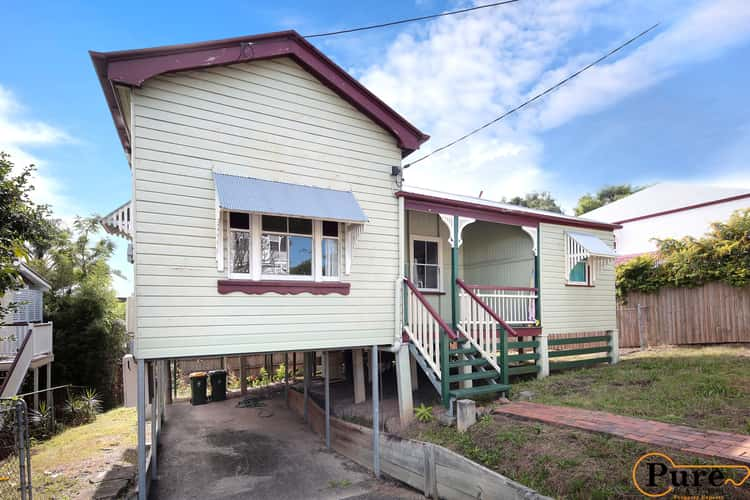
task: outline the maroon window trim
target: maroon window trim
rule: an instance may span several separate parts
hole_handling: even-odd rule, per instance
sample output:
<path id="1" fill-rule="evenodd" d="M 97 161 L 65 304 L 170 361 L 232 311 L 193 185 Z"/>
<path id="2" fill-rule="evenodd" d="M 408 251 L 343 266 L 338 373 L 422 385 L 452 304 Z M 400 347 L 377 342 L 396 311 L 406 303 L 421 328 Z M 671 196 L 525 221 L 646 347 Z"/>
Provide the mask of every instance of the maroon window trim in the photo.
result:
<path id="1" fill-rule="evenodd" d="M 260 295 L 268 293 L 276 293 L 284 295 L 293 294 L 310 293 L 314 295 L 325 295 L 332 294 L 349 295 L 351 286 L 350 283 L 338 282 L 321 282 L 286 280 L 263 280 L 259 281 L 247 280 L 234 280 L 226 279 L 217 281 L 217 289 L 220 294 L 227 294 L 235 292 L 241 292 L 250 295 Z"/>

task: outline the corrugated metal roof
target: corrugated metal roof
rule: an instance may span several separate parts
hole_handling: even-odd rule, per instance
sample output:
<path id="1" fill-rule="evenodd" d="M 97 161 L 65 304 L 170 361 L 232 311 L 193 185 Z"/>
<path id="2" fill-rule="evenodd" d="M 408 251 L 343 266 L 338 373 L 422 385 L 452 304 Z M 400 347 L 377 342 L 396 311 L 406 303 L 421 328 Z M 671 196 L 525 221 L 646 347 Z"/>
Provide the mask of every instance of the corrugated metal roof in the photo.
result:
<path id="1" fill-rule="evenodd" d="M 257 179 L 253 178 L 214 173 L 214 178 L 220 207 L 224 209 L 267 214 L 342 221 L 356 223 L 364 223 L 369 220 L 351 192 Z"/>
<path id="2" fill-rule="evenodd" d="M 568 235 L 586 249 L 591 256 L 600 257 L 610 257 L 614 258 L 617 256 L 616 252 L 607 245 L 599 238 L 593 235 L 573 232 L 568 232 Z"/>

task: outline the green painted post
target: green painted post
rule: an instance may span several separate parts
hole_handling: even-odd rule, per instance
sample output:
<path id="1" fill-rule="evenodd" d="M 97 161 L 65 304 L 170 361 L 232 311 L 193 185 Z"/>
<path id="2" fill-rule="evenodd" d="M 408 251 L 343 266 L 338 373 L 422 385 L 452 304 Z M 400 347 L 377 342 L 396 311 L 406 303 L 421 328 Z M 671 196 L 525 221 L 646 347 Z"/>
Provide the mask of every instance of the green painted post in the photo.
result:
<path id="1" fill-rule="evenodd" d="M 505 386 L 509 384 L 508 361 L 508 334 L 505 328 L 501 328 L 500 347 L 500 366 L 501 370 L 502 382 Z"/>
<path id="2" fill-rule="evenodd" d="M 440 342 L 440 355 L 441 377 L 441 392 L 442 404 L 448 410 L 450 406 L 450 394 L 449 396 L 450 386 L 448 381 L 449 371 L 449 345 L 450 339 L 445 331 L 441 331 Z"/>

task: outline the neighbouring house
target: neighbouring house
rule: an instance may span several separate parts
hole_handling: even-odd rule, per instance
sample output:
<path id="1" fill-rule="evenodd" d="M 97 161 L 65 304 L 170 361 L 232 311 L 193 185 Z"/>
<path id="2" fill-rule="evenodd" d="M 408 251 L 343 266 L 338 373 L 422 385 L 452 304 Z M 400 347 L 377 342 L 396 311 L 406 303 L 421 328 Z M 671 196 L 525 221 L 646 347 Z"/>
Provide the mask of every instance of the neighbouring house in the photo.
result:
<path id="1" fill-rule="evenodd" d="M 191 44 L 107 53 L 90 53 L 132 173 L 132 199 L 101 220 L 106 230 L 130 240 L 135 284 L 128 308 L 138 374 L 140 492 L 145 492 L 145 364 L 154 365 L 153 422 L 160 422 L 168 359 L 299 351 L 315 352 L 352 351 L 355 402 L 365 401 L 364 360 L 370 364 L 372 389 L 377 402 L 378 370 L 371 370 L 378 351 L 394 353 L 401 419 L 412 418 L 412 376 L 420 366 L 448 408 L 455 399 L 507 392 L 512 374 L 546 375 L 556 354 L 547 348 L 573 335 L 595 335 L 570 342 L 598 341 L 606 344 L 575 351 L 599 356 L 589 362 L 617 360 L 613 238 L 617 225 L 451 194 L 404 187 L 401 160 L 429 138 L 294 31 Z M 309 384 L 311 358 L 305 355 L 305 389 Z"/>
<path id="2" fill-rule="evenodd" d="M 25 264 L 19 262 L 18 270 L 23 281 L 23 287 L 6 293 L 1 299 L 4 307 L 14 306 L 0 324 L 0 374 L 2 381 L 0 388 L 0 397 L 7 398 L 17 395 L 23 384 L 29 371 L 33 373 L 33 405 L 37 409 L 39 399 L 40 369 L 44 370 L 47 389 L 51 387 L 51 370 L 54 359 L 53 346 L 53 326 L 51 322 L 45 322 L 43 316 L 43 295 L 52 288 L 45 280 Z M 52 393 L 47 391 L 46 399 L 51 407 Z"/>
<path id="3" fill-rule="evenodd" d="M 585 214 L 585 218 L 621 225 L 620 229 L 615 230 L 615 239 L 618 256 L 617 263 L 623 262 L 635 256 L 657 251 L 656 239 L 681 238 L 686 236 L 703 237 L 710 229 L 710 223 L 727 220 L 735 210 L 750 208 L 750 189 L 725 187 L 698 184 L 676 183 L 659 183 Z"/>

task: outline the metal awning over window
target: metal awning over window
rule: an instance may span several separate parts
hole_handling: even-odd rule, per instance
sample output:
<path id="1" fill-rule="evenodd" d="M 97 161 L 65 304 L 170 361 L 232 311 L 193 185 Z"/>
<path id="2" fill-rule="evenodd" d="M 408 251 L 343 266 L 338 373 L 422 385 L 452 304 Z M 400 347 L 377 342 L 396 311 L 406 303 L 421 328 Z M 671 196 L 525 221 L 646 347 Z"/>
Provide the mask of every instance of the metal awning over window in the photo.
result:
<path id="1" fill-rule="evenodd" d="M 223 209 L 274 215 L 330 220 L 348 223 L 361 224 L 368 222 L 368 218 L 351 192 L 329 189 L 222 174 L 214 173 L 218 208 Z"/>
<path id="2" fill-rule="evenodd" d="M 586 261 L 590 264 L 591 282 L 595 281 L 597 276 L 605 266 L 613 262 L 617 256 L 615 251 L 611 248 L 603 241 L 595 235 L 572 232 L 566 232 L 566 276 L 568 276 L 573 268 L 581 262 Z"/>

